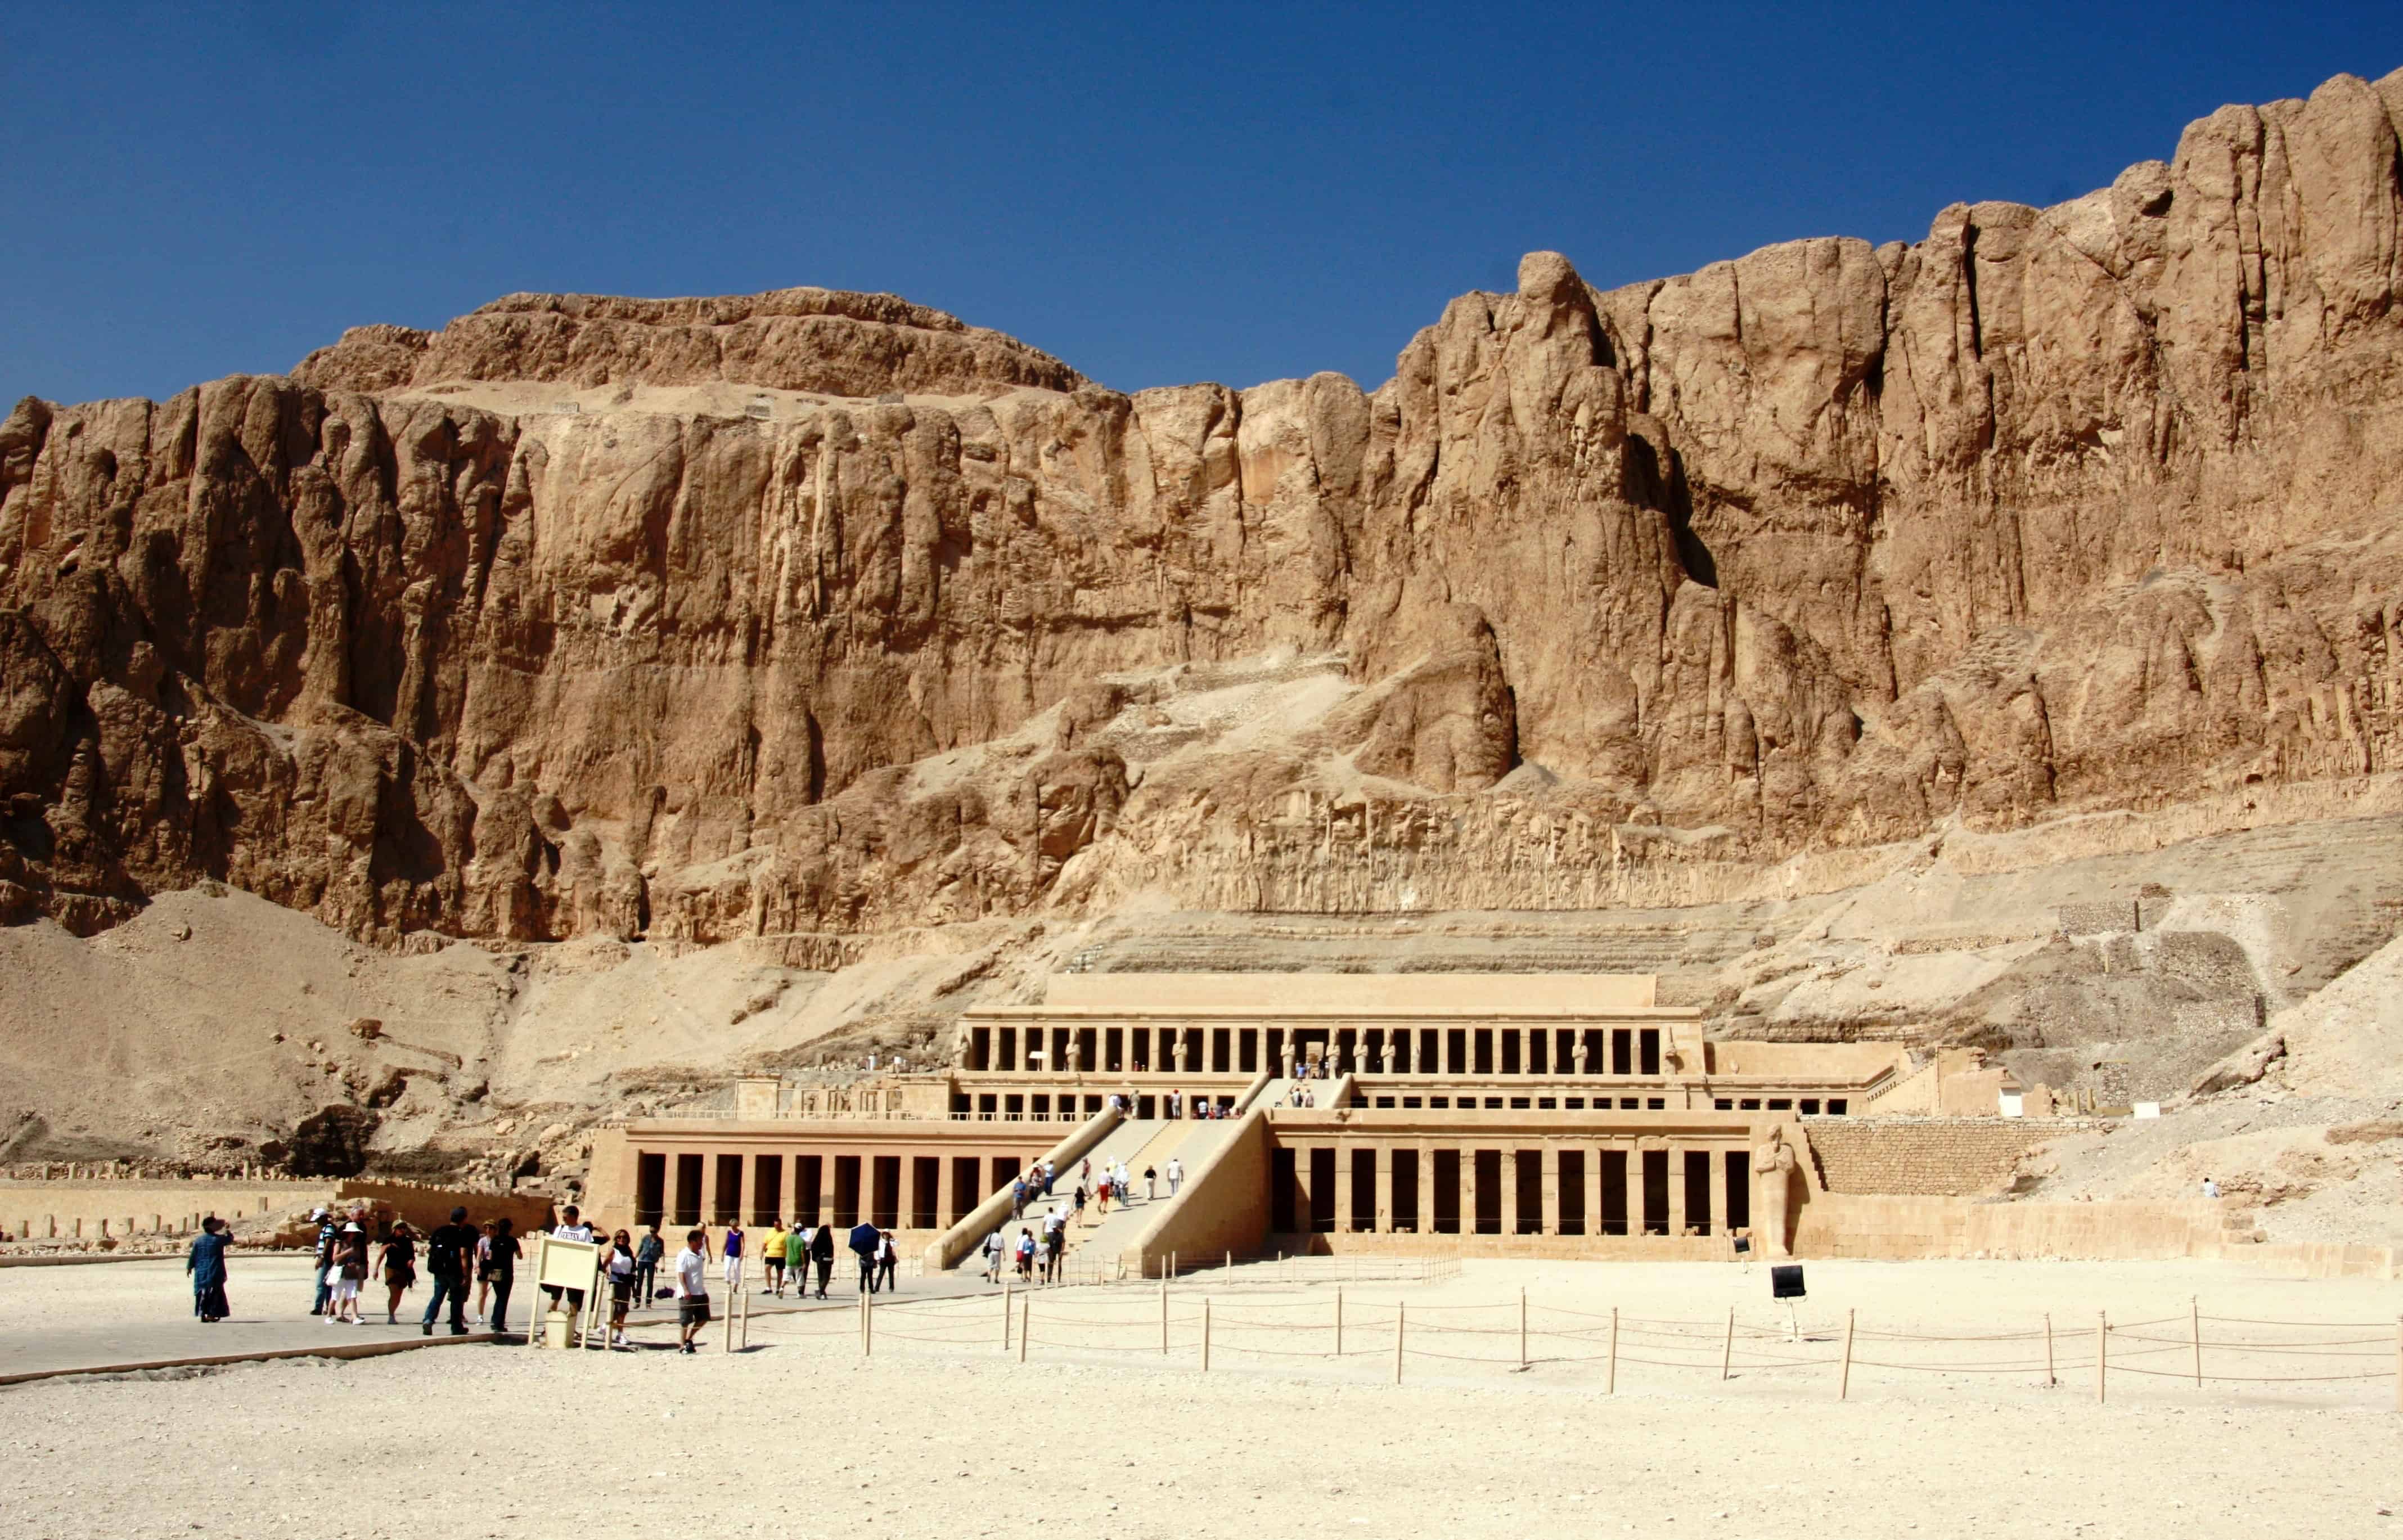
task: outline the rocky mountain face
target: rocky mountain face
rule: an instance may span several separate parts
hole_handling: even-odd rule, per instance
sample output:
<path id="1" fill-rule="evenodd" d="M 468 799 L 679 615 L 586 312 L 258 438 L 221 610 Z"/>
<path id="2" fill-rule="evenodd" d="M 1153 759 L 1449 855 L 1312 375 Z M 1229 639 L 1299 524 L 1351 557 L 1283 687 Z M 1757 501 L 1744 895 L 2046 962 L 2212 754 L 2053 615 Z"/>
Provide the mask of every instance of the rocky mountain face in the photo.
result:
<path id="1" fill-rule="evenodd" d="M 1525 258 L 1517 293 L 1456 298 L 1372 393 L 1341 377 L 1113 393 L 1016 341 L 892 298 L 803 289 L 727 300 L 512 296 L 436 331 L 362 327 L 282 378 L 228 378 L 154 402 L 20 403 L 0 427 L 0 914 L 103 929 L 160 889 L 216 878 L 384 944 L 422 932 L 521 939 L 850 931 L 1131 902 L 1313 911 L 1602 906 L 1725 898 L 1794 855 L 2391 770 L 2403 752 L 2402 72 L 2191 124 L 2174 154 L 2057 208 L 1956 204 L 1916 244 L 1802 240 L 1661 282 L 1598 293 L 1555 254 Z"/>

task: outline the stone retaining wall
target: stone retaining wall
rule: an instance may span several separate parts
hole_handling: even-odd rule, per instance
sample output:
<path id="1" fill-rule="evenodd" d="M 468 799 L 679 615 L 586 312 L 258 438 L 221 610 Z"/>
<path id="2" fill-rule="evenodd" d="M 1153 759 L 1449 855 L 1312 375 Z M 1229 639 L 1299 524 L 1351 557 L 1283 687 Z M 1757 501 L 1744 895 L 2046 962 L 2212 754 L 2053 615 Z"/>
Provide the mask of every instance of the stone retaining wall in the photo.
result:
<path id="1" fill-rule="evenodd" d="M 2008 1185 L 2019 1158 L 2032 1146 L 2064 1131 L 2062 1123 L 2031 1124 L 2022 1120 L 1977 1117 L 1899 1121 L 1814 1118 L 1806 1120 L 1807 1134 L 1827 1192 L 1838 1194 L 1970 1197 L 1999 1191 Z"/>

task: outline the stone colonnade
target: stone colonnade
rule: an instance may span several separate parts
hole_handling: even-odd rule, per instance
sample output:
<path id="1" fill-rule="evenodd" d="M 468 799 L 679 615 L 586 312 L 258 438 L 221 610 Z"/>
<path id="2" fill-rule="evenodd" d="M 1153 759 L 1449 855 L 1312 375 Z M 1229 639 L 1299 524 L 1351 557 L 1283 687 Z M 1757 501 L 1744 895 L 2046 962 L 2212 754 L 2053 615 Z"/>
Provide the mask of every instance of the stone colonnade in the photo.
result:
<path id="1" fill-rule="evenodd" d="M 956 1222 L 1033 1163 L 1053 1142 L 1048 1135 L 1015 1147 L 970 1140 L 939 1140 L 923 1141 L 715 1141 L 708 1138 L 632 1142 L 632 1214 L 610 1214 L 610 1223 L 667 1229 L 698 1224 L 721 1225 L 739 1218 L 745 1227 L 795 1222 L 849 1227 L 864 1221 L 895 1230 L 943 1228 Z"/>
<path id="2" fill-rule="evenodd" d="M 1337 1073 L 1522 1075 L 1660 1075 L 1674 1050 L 1666 1026 L 1565 1024 L 1495 1020 L 1466 1021 L 1453 1016 L 1438 1024 L 1263 1024 L 1253 1019 L 1224 1024 L 1205 1020 L 1097 1021 L 1091 1024 L 971 1018 L 961 1067 L 979 1071 L 1120 1074 L 1255 1074 L 1264 1067 L 1283 1070 L 1296 1061 L 1325 1064 Z"/>
<path id="3" fill-rule="evenodd" d="M 1590 1138 L 1532 1134 L 1448 1132 L 1391 1139 L 1354 1133 L 1332 1137 L 1281 1136 L 1271 1155 L 1271 1231 L 1282 1232 L 1537 1235 L 1725 1235 L 1752 1227 L 1754 1210 L 1749 1145 L 1740 1136 L 1723 1139 L 1644 1135 Z"/>

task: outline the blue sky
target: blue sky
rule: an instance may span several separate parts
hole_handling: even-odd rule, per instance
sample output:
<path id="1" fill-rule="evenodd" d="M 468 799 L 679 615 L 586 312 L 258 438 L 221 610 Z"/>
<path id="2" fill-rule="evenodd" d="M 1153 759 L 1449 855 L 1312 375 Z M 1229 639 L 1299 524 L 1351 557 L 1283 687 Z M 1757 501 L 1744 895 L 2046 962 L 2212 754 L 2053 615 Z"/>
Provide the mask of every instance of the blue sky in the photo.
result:
<path id="1" fill-rule="evenodd" d="M 1557 248 L 1603 286 L 1676 272 L 1780 240 L 1827 233 L 1915 240 L 1945 202 L 1992 198 L 2049 203 L 2104 184 L 2128 161 L 2171 155 L 2181 125 L 2222 104 L 2299 95 L 2340 70 L 2374 77 L 2403 63 L 2403 5 L 2240 6 L 2201 0 L 2183 6 L 1479 7 L 734 7 L 652 11 L 607 6 L 15 6 L 1 21 L 0 399 L 159 395 L 226 372 L 282 370 L 351 324 L 433 325 L 511 290 L 714 295 L 806 284 L 892 291 L 1015 334 L 1121 390 L 1207 379 L 1238 385 L 1328 368 L 1381 382 L 1399 348 L 1457 292 L 1509 286 L 1521 251 Z"/>

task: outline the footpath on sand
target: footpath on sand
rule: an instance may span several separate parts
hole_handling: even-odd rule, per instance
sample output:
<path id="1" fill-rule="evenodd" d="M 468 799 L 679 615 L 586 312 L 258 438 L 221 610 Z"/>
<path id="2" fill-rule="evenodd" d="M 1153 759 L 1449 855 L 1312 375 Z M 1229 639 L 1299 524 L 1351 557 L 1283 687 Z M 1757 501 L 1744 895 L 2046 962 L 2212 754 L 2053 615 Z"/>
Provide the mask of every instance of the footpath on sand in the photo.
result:
<path id="1" fill-rule="evenodd" d="M 360 1357 L 440 1346 L 521 1343 L 532 1311 L 546 1303 L 538 1289 L 521 1284 L 510 1299 L 507 1336 L 475 1326 L 465 1338 L 451 1336 L 446 1313 L 430 1338 L 420 1331 L 430 1286 L 423 1280 L 403 1297 L 396 1325 L 385 1322 L 383 1287 L 372 1282 L 362 1300 L 363 1325 L 331 1325 L 308 1313 L 314 1285 L 313 1261 L 299 1254 L 244 1255 L 237 1250 L 229 1260 L 229 1319 L 206 1325 L 191 1313 L 191 1294 L 179 1259 L 135 1259 L 109 1267 L 41 1269 L 12 1272 L 0 1295 L 0 1386 L 68 1374 L 115 1373 L 290 1356 Z M 856 1269 L 847 1254 L 839 1258 L 826 1301 L 770 1295 L 755 1277 L 749 1293 L 752 1315 L 856 1308 Z M 1001 1291 L 972 1268 L 931 1279 L 902 1279 L 896 1298 L 946 1297 Z M 629 1325 L 638 1346 L 668 1346 L 676 1335 L 674 1300 L 633 1312 Z M 722 1318 L 729 1302 L 712 1264 L 713 1308 Z"/>

